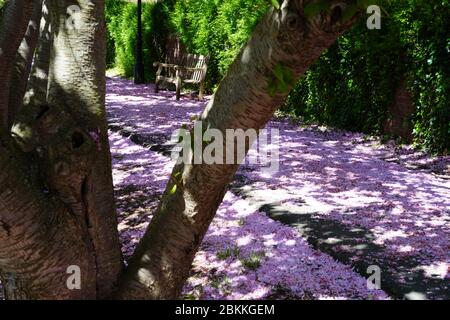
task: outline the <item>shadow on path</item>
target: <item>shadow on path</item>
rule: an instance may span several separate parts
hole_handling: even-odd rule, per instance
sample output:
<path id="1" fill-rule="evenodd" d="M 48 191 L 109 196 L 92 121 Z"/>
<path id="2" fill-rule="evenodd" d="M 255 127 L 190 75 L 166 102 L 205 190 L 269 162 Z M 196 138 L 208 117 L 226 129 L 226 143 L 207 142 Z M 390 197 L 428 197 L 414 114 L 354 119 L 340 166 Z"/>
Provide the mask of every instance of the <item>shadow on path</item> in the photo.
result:
<path id="1" fill-rule="evenodd" d="M 350 227 L 335 220 L 326 219 L 312 211 L 307 205 L 288 205 L 280 203 L 274 203 L 262 199 L 267 199 L 263 190 L 249 188 L 244 189 L 245 185 L 239 183 L 239 176 L 237 176 L 231 187 L 232 192 L 257 206 L 259 211 L 264 212 L 273 219 L 294 227 L 314 248 L 326 253 L 342 263 L 353 266 L 358 273 L 367 278 L 373 274 L 367 271 L 370 266 L 374 265 L 379 267 L 381 271 L 381 288 L 395 298 L 402 299 L 448 299 L 450 295 L 449 279 L 431 278 L 426 276 L 423 270 L 418 269 L 422 264 L 413 257 L 403 258 L 398 261 L 387 255 L 385 246 L 375 244 L 375 236 L 366 229 L 354 227 Z"/>
<path id="2" fill-rule="evenodd" d="M 444 179 L 439 180 L 423 171 L 413 172 L 399 165 L 386 162 L 387 148 L 373 148 L 356 135 L 344 133 L 299 131 L 293 126 L 279 122 L 268 126 L 279 126 L 283 134 L 280 163 L 281 171 L 276 175 L 264 179 L 251 167 L 243 165 L 230 188 L 233 193 L 247 199 L 249 203 L 272 218 L 295 228 L 316 248 L 353 267 L 363 276 L 367 278 L 367 266 L 376 265 L 381 268 L 382 289 L 397 298 L 418 299 L 450 299 L 450 283 L 448 271 L 440 278 L 424 272 L 424 267 L 449 261 L 449 234 L 448 185 Z M 183 123 L 189 123 L 190 116 L 198 114 L 204 108 L 204 103 L 185 100 L 177 103 L 169 94 L 154 95 L 151 86 L 133 87 L 123 80 L 109 79 L 108 116 L 111 130 L 119 133 L 137 144 L 169 157 L 172 145 L 167 142 L 171 133 Z"/>

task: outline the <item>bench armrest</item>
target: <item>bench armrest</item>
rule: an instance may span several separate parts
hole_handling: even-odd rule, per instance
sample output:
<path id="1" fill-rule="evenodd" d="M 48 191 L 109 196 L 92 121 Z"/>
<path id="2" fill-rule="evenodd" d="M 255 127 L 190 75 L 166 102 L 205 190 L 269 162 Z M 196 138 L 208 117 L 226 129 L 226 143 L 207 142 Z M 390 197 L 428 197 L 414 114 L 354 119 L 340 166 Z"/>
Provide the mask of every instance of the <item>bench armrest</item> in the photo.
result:
<path id="1" fill-rule="evenodd" d="M 158 62 L 154 62 L 153 65 L 155 67 L 162 67 L 178 69 L 179 67 L 179 66 L 174 64 L 170 64 Z"/>

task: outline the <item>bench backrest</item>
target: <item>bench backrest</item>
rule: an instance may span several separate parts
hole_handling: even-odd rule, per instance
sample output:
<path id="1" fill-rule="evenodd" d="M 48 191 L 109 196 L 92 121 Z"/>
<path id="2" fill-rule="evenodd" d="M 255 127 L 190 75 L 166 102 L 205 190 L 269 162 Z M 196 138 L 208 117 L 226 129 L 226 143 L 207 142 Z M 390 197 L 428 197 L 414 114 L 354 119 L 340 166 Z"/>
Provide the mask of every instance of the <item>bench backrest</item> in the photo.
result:
<path id="1" fill-rule="evenodd" d="M 190 68 L 199 68 L 203 70 L 195 71 L 187 71 L 183 76 L 184 78 L 189 80 L 194 83 L 199 83 L 203 81 L 205 77 L 207 69 L 207 64 L 210 58 L 207 56 L 191 54 L 187 54 L 183 56 L 182 66 Z"/>
<path id="2" fill-rule="evenodd" d="M 178 65 L 182 64 L 182 61 L 184 57 L 187 53 L 186 47 L 184 45 L 177 36 L 172 34 L 167 37 L 166 43 L 165 45 L 166 49 L 165 56 L 166 56 L 165 63 Z"/>

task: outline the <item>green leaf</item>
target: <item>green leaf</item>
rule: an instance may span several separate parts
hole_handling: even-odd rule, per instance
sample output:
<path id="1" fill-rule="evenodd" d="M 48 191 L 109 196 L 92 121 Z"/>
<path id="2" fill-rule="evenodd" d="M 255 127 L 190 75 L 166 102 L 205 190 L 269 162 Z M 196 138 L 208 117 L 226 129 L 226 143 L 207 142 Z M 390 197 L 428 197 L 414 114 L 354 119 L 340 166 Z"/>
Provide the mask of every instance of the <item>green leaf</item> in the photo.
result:
<path id="1" fill-rule="evenodd" d="M 285 81 L 285 83 L 292 87 L 295 86 L 296 82 L 295 80 L 295 76 L 292 70 L 285 68 L 284 71 L 284 75 L 283 77 Z"/>
<path id="2" fill-rule="evenodd" d="M 276 92 L 284 93 L 288 93 L 291 88 L 295 86 L 295 76 L 291 69 L 285 67 L 280 64 L 277 64 L 273 71 L 274 76 L 269 83 L 268 88 L 268 92 L 271 97 L 275 96 Z"/>
<path id="3" fill-rule="evenodd" d="M 278 91 L 281 93 L 285 93 L 289 91 L 288 85 L 284 82 L 279 82 L 278 85 Z"/>
<path id="4" fill-rule="evenodd" d="M 170 190 L 169 193 L 171 195 L 175 194 L 177 190 L 177 186 L 175 183 Z"/>
<path id="5" fill-rule="evenodd" d="M 280 9 L 280 5 L 278 1 L 279 0 L 270 0 L 271 3 L 273 7 L 274 7 L 278 10 Z"/>
<path id="6" fill-rule="evenodd" d="M 173 177 L 176 178 L 181 175 L 181 172 L 178 172 L 174 174 Z"/>
<path id="7" fill-rule="evenodd" d="M 271 81 L 268 86 L 268 93 L 270 97 L 274 97 L 276 93 L 277 89 L 276 84 L 274 81 Z"/>
<path id="8" fill-rule="evenodd" d="M 277 79 L 281 81 L 284 81 L 283 76 L 284 72 L 283 67 L 281 64 L 277 64 L 274 69 L 274 74 Z"/>

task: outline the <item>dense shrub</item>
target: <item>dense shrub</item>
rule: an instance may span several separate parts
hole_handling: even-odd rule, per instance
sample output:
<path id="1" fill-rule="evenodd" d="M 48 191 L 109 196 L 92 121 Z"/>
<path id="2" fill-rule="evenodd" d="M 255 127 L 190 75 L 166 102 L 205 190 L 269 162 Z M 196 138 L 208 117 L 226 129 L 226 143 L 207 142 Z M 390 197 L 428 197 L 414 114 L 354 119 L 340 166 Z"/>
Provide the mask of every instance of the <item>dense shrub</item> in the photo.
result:
<path id="1" fill-rule="evenodd" d="M 390 16 L 383 19 L 382 29 L 374 31 L 367 30 L 364 20 L 338 40 L 307 73 L 292 92 L 283 110 L 293 115 L 300 116 L 305 120 L 317 122 L 352 130 L 370 133 L 381 134 L 381 125 L 388 116 L 387 107 L 392 103 L 395 90 L 402 80 L 406 80 L 417 111 L 411 120 L 414 127 L 413 135 L 416 144 L 436 152 L 447 153 L 450 149 L 450 76 L 450 7 L 448 1 L 439 1 L 431 4 L 424 0 L 405 0 L 394 2 L 387 8 Z"/>
<path id="2" fill-rule="evenodd" d="M 229 66 L 242 47 L 247 41 L 257 23 L 266 11 L 270 2 L 266 0 L 185 0 L 176 2 L 173 14 L 171 14 L 171 21 L 174 28 L 181 39 L 187 46 L 188 50 L 194 53 L 210 55 L 210 62 L 208 66 L 209 70 L 207 79 L 209 88 L 216 86 L 225 74 Z"/>
<path id="3" fill-rule="evenodd" d="M 392 102 L 396 87 L 402 79 L 405 71 L 405 50 L 399 43 L 400 32 L 396 23 L 390 19 L 385 19 L 381 30 L 369 31 L 366 26 L 366 22 L 363 18 L 359 24 L 340 38 L 319 60 L 307 73 L 291 93 L 283 110 L 297 116 L 301 116 L 304 120 L 322 123 L 342 128 L 358 131 L 379 133 L 386 114 L 387 106 Z"/>
<path id="4" fill-rule="evenodd" d="M 417 111 L 414 118 L 414 135 L 417 142 L 435 151 L 450 153 L 450 2 L 446 0 L 428 2 L 424 0 L 408 0 L 409 6 L 404 6 L 402 10 L 398 10 L 395 18 L 399 23 L 402 35 L 401 40 L 403 45 L 407 48 L 408 62 L 408 74 L 409 86 L 413 94 Z"/>
<path id="5" fill-rule="evenodd" d="M 106 18 L 108 29 L 108 47 L 107 60 L 108 66 L 115 66 L 127 77 L 131 77 L 134 72 L 136 40 L 137 10 L 137 6 L 132 3 L 113 0 L 106 0 Z M 143 3 L 142 8 L 143 34 L 144 61 L 145 73 L 148 81 L 154 79 L 155 72 L 153 65 L 153 61 L 161 61 L 165 52 L 164 48 L 165 38 L 170 32 L 168 21 L 171 4 L 170 0 L 156 3 Z"/>

